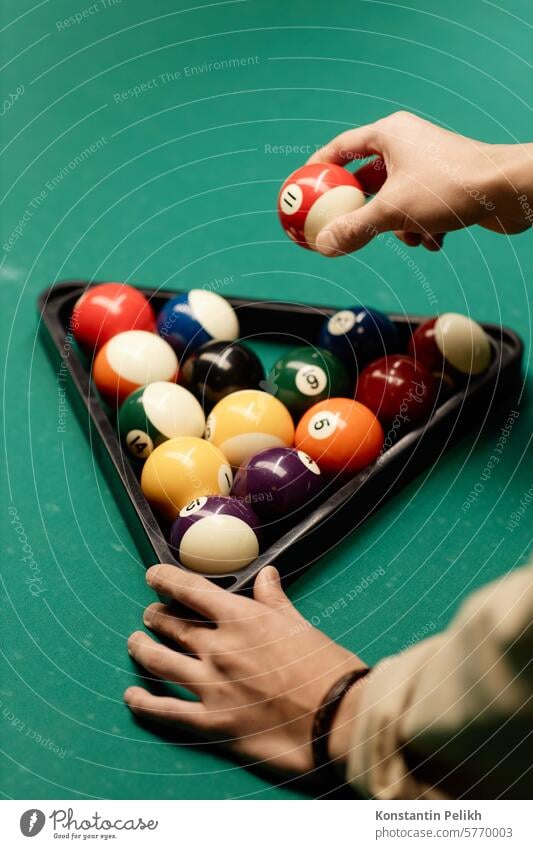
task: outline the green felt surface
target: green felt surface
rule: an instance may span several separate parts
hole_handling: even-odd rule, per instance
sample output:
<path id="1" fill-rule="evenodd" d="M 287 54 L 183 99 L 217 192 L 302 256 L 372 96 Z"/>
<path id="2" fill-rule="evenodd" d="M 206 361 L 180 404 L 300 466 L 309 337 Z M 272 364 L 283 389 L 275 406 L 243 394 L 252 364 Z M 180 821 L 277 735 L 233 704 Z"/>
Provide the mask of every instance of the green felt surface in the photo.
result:
<path id="1" fill-rule="evenodd" d="M 220 293 L 346 305 L 358 299 L 385 310 L 421 313 L 456 310 L 511 326 L 524 337 L 528 357 L 531 331 L 528 294 L 533 258 L 531 232 L 508 240 L 477 229 L 451 235 L 439 256 L 411 249 L 399 254 L 384 237 L 355 256 L 329 261 L 293 246 L 280 230 L 275 212 L 276 188 L 313 148 L 344 129 L 404 107 L 462 133 L 501 143 L 532 139 L 530 47 L 531 5 L 525 0 L 504 3 L 416 0 L 410 2 L 225 2 L 195 6 L 188 2 L 41 2 L 5 0 L 0 38 L 4 54 L 2 131 L 2 298 L 4 453 L 1 465 L 7 503 L 3 510 L 2 600 L 3 660 L 0 689 L 2 793 L 15 798 L 292 798 L 306 793 L 241 768 L 204 744 L 177 745 L 136 723 L 122 704 L 122 690 L 139 679 L 126 651 L 126 635 L 139 626 L 143 607 L 152 600 L 135 547 L 79 424 L 69 408 L 61 434 L 59 383 L 37 336 L 36 296 L 51 282 L 74 277 L 119 280 L 167 288 L 214 285 Z M 531 404 L 525 394 L 497 465 L 486 471 L 508 411 L 502 408 L 492 429 L 464 441 L 289 589 L 297 608 L 371 663 L 445 626 L 467 592 L 525 561 L 531 521 L 527 509 L 513 531 L 506 529 L 530 485 L 525 454 L 531 427 Z M 90 7 L 82 21 L 67 27 L 61 21 Z M 473 489 L 478 493 L 467 512 L 461 507 Z M 302 152 L 282 152 L 286 145 L 301 146 Z M 343 605 L 347 593 L 357 587 L 354 600 Z"/>

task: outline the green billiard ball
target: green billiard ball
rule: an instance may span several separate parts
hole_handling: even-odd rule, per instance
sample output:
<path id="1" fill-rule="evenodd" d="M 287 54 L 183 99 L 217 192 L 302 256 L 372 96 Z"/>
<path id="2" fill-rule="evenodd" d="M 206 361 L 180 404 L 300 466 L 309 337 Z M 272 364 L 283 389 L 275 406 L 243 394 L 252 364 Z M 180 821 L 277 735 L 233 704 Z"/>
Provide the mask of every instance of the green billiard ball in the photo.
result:
<path id="1" fill-rule="evenodd" d="M 201 406 L 195 397 L 186 389 L 174 383 L 162 381 L 158 381 L 133 391 L 121 405 L 118 418 L 118 427 L 122 442 L 132 456 L 143 461 L 152 453 L 153 449 L 168 439 L 184 436 L 202 437 L 205 427 L 205 417 Z"/>
<path id="2" fill-rule="evenodd" d="M 278 398 L 290 411 L 295 419 L 299 419 L 313 404 L 331 397 L 353 397 L 353 386 L 346 368 L 340 360 L 325 349 L 309 346 L 304 346 L 292 350 L 276 362 L 267 377 L 267 390 Z"/>

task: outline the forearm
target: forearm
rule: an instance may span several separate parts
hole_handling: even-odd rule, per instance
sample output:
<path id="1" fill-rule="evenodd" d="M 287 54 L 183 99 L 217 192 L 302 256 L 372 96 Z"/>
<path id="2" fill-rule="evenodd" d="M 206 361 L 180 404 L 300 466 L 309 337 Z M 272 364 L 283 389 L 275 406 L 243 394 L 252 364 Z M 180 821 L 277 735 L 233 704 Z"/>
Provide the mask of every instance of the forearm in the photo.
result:
<path id="1" fill-rule="evenodd" d="M 447 630 L 404 653 L 382 662 L 349 694 L 338 715 L 330 740 L 330 752 L 346 770 L 348 779 L 362 791 L 377 798 L 399 799 L 468 796 L 487 798 L 508 794 L 516 796 L 522 792 L 529 761 L 524 742 L 533 725 L 532 688 L 526 669 L 533 653 L 531 619 L 533 569 L 528 568 L 485 588 L 470 599 Z"/>

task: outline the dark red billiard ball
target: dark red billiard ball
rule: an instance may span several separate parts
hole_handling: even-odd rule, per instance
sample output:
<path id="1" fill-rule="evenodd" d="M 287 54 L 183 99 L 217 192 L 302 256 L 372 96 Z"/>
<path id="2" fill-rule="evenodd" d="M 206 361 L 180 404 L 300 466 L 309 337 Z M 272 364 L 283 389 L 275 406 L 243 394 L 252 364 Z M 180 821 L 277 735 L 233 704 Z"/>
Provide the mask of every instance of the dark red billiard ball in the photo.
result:
<path id="1" fill-rule="evenodd" d="M 443 379 L 451 387 L 458 385 L 470 376 L 479 375 L 487 369 L 491 361 L 491 347 L 489 337 L 479 324 L 466 316 L 455 313 L 446 313 L 423 322 L 415 331 L 409 343 L 408 352 L 420 364 Z"/>
<path id="2" fill-rule="evenodd" d="M 325 163 L 306 165 L 292 173 L 282 185 L 278 199 L 278 212 L 282 226 L 292 240 L 308 249 L 315 250 L 316 237 L 323 228 L 337 217 L 354 211 L 364 205 L 365 197 L 361 184 L 351 172 L 337 165 Z"/>
<path id="3" fill-rule="evenodd" d="M 72 316 L 72 332 L 77 342 L 87 350 L 99 349 L 110 339 L 119 333 L 131 330 L 155 331 L 155 316 L 150 304 L 142 293 L 128 284 L 111 282 L 88 288 L 81 296 L 75 304 Z"/>
<path id="4" fill-rule="evenodd" d="M 439 381 L 428 369 L 418 363 L 411 357 L 403 355 L 392 355 L 383 357 L 368 365 L 360 374 L 357 386 L 356 399 L 373 411 L 383 425 L 389 425 L 398 417 L 400 423 L 407 426 L 427 419 L 434 409 L 438 395 Z"/>

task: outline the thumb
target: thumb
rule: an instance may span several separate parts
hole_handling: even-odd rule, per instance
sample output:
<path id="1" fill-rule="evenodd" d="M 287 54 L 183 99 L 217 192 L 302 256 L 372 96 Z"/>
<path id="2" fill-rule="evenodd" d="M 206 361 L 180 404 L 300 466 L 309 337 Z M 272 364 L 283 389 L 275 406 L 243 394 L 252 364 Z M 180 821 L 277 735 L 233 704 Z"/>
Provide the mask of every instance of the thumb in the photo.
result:
<path id="1" fill-rule="evenodd" d="M 293 606 L 292 605 L 282 588 L 279 572 L 274 566 L 268 565 L 261 570 L 257 576 L 254 585 L 254 599 L 271 607 Z"/>
<path id="2" fill-rule="evenodd" d="M 367 244 L 377 235 L 391 228 L 391 209 L 382 201 L 378 195 L 358 210 L 336 218 L 318 233 L 315 242 L 316 250 L 326 256 L 340 256 L 362 248 Z"/>

